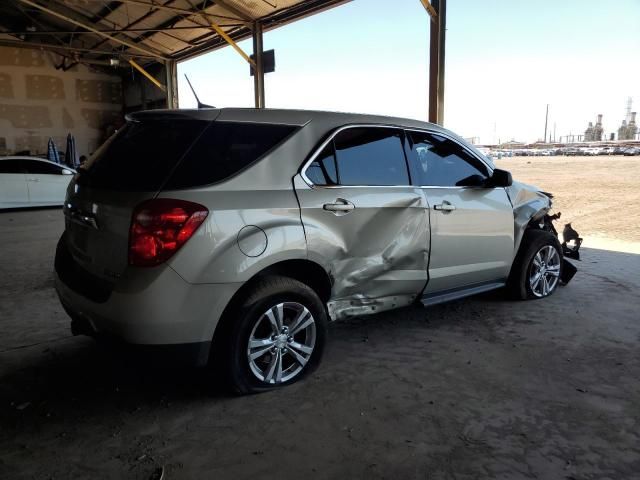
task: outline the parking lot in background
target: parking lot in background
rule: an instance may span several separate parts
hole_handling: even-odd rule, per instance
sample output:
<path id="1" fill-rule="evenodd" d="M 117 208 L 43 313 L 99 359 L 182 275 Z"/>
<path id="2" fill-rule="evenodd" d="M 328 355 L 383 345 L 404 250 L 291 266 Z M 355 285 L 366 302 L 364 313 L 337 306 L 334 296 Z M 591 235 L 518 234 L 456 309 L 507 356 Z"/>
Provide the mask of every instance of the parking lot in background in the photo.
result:
<path id="1" fill-rule="evenodd" d="M 554 194 L 553 204 L 554 212 L 561 212 L 562 216 L 555 224 L 560 233 L 565 223 L 571 222 L 573 226 L 586 239 L 585 246 L 596 246 L 604 249 L 640 252 L 640 157 L 620 156 L 575 157 L 559 156 L 542 158 L 516 157 L 495 159 L 497 167 L 511 171 L 515 179 L 537 186 L 546 191 Z"/>
<path id="2" fill-rule="evenodd" d="M 0 213 L 0 241 L 3 245 L 0 281 L 0 452 L 0 478 L 150 478 L 163 467 L 166 478 L 199 478 L 205 470 L 209 478 L 263 478 L 277 474 L 287 478 L 475 478 L 478 472 L 489 478 L 631 478 L 640 470 L 639 395 L 640 358 L 637 353 L 640 330 L 636 306 L 640 300 L 640 255 L 585 247 L 575 280 L 544 301 L 516 302 L 505 300 L 499 292 L 426 309 L 417 307 L 333 323 L 325 359 L 314 376 L 280 391 L 244 397 L 230 396 L 202 370 L 168 370 L 164 367 L 143 366 L 118 353 L 100 348 L 90 338 L 70 336 L 69 320 L 56 299 L 52 279 L 54 247 L 63 228 L 62 211 L 51 209 Z"/>

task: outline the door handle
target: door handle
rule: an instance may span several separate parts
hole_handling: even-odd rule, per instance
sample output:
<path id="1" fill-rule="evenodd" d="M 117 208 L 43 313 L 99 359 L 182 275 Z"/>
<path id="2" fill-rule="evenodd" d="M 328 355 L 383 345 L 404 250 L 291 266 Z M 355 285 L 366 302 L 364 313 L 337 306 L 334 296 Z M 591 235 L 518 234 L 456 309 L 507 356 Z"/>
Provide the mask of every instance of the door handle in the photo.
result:
<path id="1" fill-rule="evenodd" d="M 438 204 L 433 207 L 436 210 L 447 212 L 453 211 L 456 210 L 456 207 L 448 202 L 444 201 L 442 204 Z"/>
<path id="2" fill-rule="evenodd" d="M 355 209 L 355 205 L 347 200 L 338 198 L 335 203 L 328 203 L 323 205 L 323 209 L 337 214 L 346 214 L 350 212 Z"/>
<path id="3" fill-rule="evenodd" d="M 29 180 L 27 181 L 33 182 L 37 182 L 41 181 L 37 178 L 30 178 L 26 180 Z"/>

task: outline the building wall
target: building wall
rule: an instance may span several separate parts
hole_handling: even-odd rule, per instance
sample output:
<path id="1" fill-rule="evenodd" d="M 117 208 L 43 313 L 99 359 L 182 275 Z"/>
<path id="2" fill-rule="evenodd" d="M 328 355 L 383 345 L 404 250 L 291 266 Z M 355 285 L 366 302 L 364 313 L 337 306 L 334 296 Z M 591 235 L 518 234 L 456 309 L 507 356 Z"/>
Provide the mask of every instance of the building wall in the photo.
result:
<path id="1" fill-rule="evenodd" d="M 95 71 L 83 65 L 77 65 L 66 71 L 56 69 L 55 65 L 60 63 L 60 57 L 53 53 L 36 50 L 0 47 L 0 155 L 4 155 L 27 151 L 34 155 L 46 153 L 48 138 L 53 138 L 59 150 L 64 151 L 66 144 L 66 137 L 69 132 L 75 137 L 78 156 L 91 154 L 113 130 L 122 123 L 122 85 L 120 77 Z"/>

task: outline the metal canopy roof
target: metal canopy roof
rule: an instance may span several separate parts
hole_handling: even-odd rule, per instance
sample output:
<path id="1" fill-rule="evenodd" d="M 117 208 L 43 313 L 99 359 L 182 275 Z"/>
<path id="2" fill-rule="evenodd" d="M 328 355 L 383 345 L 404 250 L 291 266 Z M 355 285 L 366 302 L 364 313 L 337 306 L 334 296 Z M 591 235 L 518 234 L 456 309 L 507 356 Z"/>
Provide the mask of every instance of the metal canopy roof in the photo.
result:
<path id="1" fill-rule="evenodd" d="M 0 46 L 20 47 L 51 50 L 64 57 L 57 67 L 66 70 L 78 62 L 100 66 L 119 65 L 121 57 L 167 94 L 167 106 L 177 109 L 177 62 L 230 44 L 253 66 L 255 102 L 257 108 L 265 108 L 262 32 L 348 2 L 352 0 L 0 0 Z M 429 121 L 442 125 L 444 106 L 444 64 L 446 20 L 446 0 L 420 0 L 431 17 L 430 50 Z M 166 86 L 161 83 L 136 62 L 147 64 L 158 62 L 163 65 L 166 76 Z M 237 46 L 235 42 L 252 37 L 255 60 L 251 58 Z"/>
<path id="2" fill-rule="evenodd" d="M 341 4 L 351 0 L 113 0 L 13 0 L 0 3 L 0 45 L 53 50 L 75 62 L 93 63 L 119 57 L 141 59 L 141 62 L 150 61 L 182 60 L 202 53 L 226 46 L 225 34 L 235 41 L 251 37 L 255 22 L 260 22 L 264 31 Z"/>

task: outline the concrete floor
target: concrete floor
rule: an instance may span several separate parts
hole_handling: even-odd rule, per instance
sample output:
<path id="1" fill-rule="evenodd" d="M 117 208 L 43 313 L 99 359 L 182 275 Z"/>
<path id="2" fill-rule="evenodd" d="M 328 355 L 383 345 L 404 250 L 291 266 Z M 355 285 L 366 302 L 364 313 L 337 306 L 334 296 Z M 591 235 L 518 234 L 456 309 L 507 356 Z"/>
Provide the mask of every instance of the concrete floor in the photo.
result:
<path id="1" fill-rule="evenodd" d="M 603 479 L 640 478 L 640 256 L 585 248 L 575 280 L 544 301 L 510 302 L 495 293 L 429 309 L 413 308 L 332 324 L 326 358 L 313 377 L 281 391 L 239 398 L 208 388 L 206 377 L 199 371 L 165 371 L 140 367 L 117 355 L 102 351 L 88 338 L 70 336 L 67 318 L 56 300 L 51 277 L 54 247 L 63 225 L 60 210 L 0 213 L 0 478 L 150 478 L 158 467 L 165 468 L 165 478 L 306 478 L 474 479 L 478 478 Z"/>

